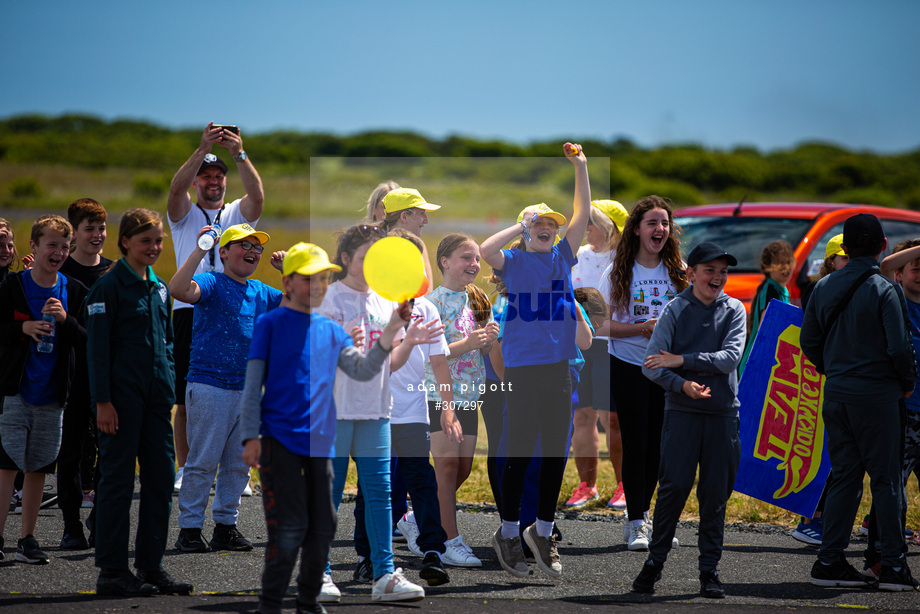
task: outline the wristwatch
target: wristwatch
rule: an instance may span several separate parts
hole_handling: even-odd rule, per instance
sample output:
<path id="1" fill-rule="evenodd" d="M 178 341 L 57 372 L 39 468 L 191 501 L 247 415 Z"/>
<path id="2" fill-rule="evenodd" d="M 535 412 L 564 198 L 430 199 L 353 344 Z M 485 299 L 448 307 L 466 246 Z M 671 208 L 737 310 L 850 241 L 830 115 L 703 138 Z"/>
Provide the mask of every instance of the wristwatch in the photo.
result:
<path id="1" fill-rule="evenodd" d="M 246 161 L 248 156 L 247 155 L 245 151 L 246 150 L 242 150 L 238 156 L 234 156 L 233 159 L 238 162 L 242 162 Z"/>

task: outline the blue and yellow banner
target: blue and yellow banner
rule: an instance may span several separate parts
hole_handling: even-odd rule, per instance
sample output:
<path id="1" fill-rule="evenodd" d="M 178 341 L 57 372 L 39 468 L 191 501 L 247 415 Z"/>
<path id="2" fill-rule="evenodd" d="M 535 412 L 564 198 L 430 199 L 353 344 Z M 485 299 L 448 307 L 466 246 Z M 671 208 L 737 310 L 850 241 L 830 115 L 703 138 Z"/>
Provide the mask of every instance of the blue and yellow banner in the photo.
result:
<path id="1" fill-rule="evenodd" d="M 822 414 L 824 376 L 819 374 L 800 349 L 799 338 L 803 314 L 800 308 L 773 299 L 766 310 L 747 364 L 739 384 L 741 461 L 735 487 L 736 491 L 807 517 L 814 514 L 830 470 Z"/>

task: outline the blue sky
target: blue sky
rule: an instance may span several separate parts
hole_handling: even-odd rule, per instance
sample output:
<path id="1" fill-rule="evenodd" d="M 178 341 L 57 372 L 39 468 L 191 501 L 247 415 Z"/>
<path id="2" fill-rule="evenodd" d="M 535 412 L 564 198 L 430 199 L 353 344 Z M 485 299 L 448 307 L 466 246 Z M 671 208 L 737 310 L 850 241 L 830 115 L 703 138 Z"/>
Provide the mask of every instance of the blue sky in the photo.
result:
<path id="1" fill-rule="evenodd" d="M 171 127 L 202 127 L 209 121 L 239 124 L 245 132 L 289 129 L 347 134 L 370 129 L 409 130 L 438 138 L 453 134 L 520 142 L 560 138 L 629 138 L 644 146 L 691 141 L 720 149 L 749 144 L 767 151 L 814 139 L 881 152 L 903 152 L 920 146 L 920 2 L 909 0 L 701 0 L 587 1 L 341 2 L 109 2 L 5 2 L 0 27 L 0 117 L 29 113 L 85 112 L 107 118 L 143 119 Z"/>

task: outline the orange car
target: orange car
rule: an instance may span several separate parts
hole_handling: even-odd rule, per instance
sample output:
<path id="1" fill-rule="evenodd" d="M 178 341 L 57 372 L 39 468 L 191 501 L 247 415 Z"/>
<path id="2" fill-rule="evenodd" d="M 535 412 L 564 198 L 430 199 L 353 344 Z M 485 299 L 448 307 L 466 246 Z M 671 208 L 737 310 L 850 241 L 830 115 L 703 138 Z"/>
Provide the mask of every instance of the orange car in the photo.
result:
<path id="1" fill-rule="evenodd" d="M 675 213 L 675 221 L 683 231 L 680 237 L 682 253 L 687 254 L 699 243 L 709 241 L 716 243 L 738 258 L 738 266 L 731 268 L 724 292 L 742 301 L 748 310 L 763 276 L 759 267 L 761 249 L 770 241 L 783 238 L 793 246 L 796 259 L 795 271 L 788 285 L 792 302 L 798 306 L 801 292 L 817 274 L 823 262 L 827 242 L 834 236 L 843 232 L 844 220 L 857 213 L 869 213 L 879 217 L 888 239 L 888 247 L 882 258 L 900 241 L 920 237 L 920 212 L 865 205 L 802 203 L 746 203 L 709 205 L 684 208 Z"/>

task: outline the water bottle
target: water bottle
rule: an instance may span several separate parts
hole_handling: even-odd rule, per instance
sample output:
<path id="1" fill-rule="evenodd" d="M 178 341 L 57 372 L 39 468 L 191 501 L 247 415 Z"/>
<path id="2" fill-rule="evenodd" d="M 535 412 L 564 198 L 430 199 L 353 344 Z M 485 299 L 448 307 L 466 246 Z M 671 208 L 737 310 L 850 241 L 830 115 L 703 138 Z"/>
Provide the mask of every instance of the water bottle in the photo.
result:
<path id="1" fill-rule="evenodd" d="M 215 221 L 209 230 L 202 234 L 198 239 L 198 247 L 203 250 L 207 251 L 213 248 L 213 247 L 218 240 L 221 234 L 221 228 L 219 222 Z"/>
<path id="2" fill-rule="evenodd" d="M 54 341 L 56 320 L 54 315 L 48 314 L 42 314 L 42 320 L 50 323 L 52 327 L 49 335 L 42 335 L 43 341 L 37 343 L 37 347 L 36 348 L 39 353 L 51 353 L 54 348 Z"/>

